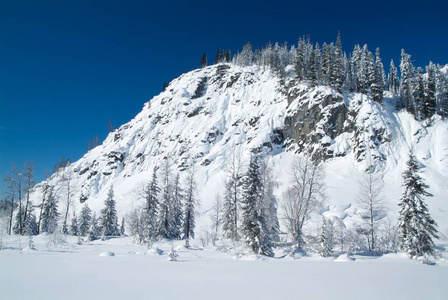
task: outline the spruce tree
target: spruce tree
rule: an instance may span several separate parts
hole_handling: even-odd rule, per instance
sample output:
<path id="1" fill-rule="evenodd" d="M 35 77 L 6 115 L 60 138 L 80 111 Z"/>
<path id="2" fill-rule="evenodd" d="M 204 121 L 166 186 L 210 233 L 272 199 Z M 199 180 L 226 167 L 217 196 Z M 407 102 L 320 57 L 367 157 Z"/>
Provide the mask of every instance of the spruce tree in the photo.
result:
<path id="1" fill-rule="evenodd" d="M 204 52 L 201 57 L 201 67 L 204 68 L 207 66 L 207 56 Z"/>
<path id="2" fill-rule="evenodd" d="M 187 240 L 187 246 L 189 238 L 194 238 L 195 222 L 195 205 L 197 201 L 195 196 L 196 192 L 196 185 L 194 175 L 195 177 L 195 170 L 192 166 L 190 170 L 189 169 L 186 185 L 187 183 L 187 188 L 185 196 L 185 200 L 183 214 L 183 238 Z"/>
<path id="3" fill-rule="evenodd" d="M 179 239 L 182 237 L 183 229 L 183 203 L 186 195 L 184 190 L 181 185 L 180 175 L 177 172 L 174 182 L 173 181 L 172 195 L 169 207 L 169 214 L 170 224 L 169 229 L 170 233 L 170 237 L 174 239 Z"/>
<path id="4" fill-rule="evenodd" d="M 88 237 L 90 241 L 92 241 L 98 239 L 100 235 L 100 229 L 98 225 L 98 220 L 96 216 L 96 215 L 95 211 L 92 216 L 92 218 L 90 226 L 88 233 Z"/>
<path id="5" fill-rule="evenodd" d="M 242 215 L 242 230 L 246 243 L 255 253 L 269 256 L 273 256 L 273 254 L 270 243 L 263 238 L 267 236 L 263 230 L 266 226 L 266 221 L 263 214 L 261 213 L 262 191 L 262 183 L 258 158 L 255 154 L 252 154 L 250 161 L 249 168 L 243 181 Z"/>
<path id="6" fill-rule="evenodd" d="M 332 255 L 332 250 L 329 239 L 328 221 L 327 220 L 323 215 L 322 218 L 322 222 L 321 233 L 319 239 L 319 247 L 318 251 L 320 256 L 324 257 L 328 257 Z"/>
<path id="7" fill-rule="evenodd" d="M 338 34 L 334 51 L 334 57 L 332 70 L 333 74 L 334 82 L 334 86 L 338 92 L 342 92 L 343 80 L 343 56 L 341 40 L 340 32 L 338 32 Z"/>
<path id="8" fill-rule="evenodd" d="M 41 227 L 39 232 L 44 232 L 52 234 L 56 231 L 58 225 L 59 215 L 58 209 L 57 200 L 54 194 L 54 188 L 52 186 L 48 192 L 47 198 L 44 204 L 43 210 L 42 212 Z"/>
<path id="9" fill-rule="evenodd" d="M 434 255 L 435 253 L 433 238 L 438 238 L 437 231 L 437 225 L 430 215 L 426 204 L 423 198 L 433 196 L 427 191 L 428 187 L 423 181 L 419 174 L 419 166 L 415 156 L 411 153 L 408 161 L 406 170 L 403 174 L 404 188 L 399 204 L 400 208 L 399 215 L 399 229 L 400 249 L 409 255 L 413 258 L 426 255 Z"/>
<path id="10" fill-rule="evenodd" d="M 159 203 L 158 196 L 160 192 L 160 188 L 158 187 L 157 170 L 158 169 L 154 168 L 151 183 L 147 184 L 143 191 L 143 196 L 145 199 L 145 204 L 142 215 L 142 220 L 143 234 L 146 239 L 153 240 L 157 237 L 157 217 L 158 207 Z"/>
<path id="11" fill-rule="evenodd" d="M 69 229 L 70 234 L 74 236 L 78 236 L 79 230 L 78 219 L 75 214 L 75 212 L 73 212 L 73 215 L 71 220 L 70 231 Z"/>
<path id="12" fill-rule="evenodd" d="M 83 236 L 84 237 L 88 235 L 91 227 L 92 219 L 92 214 L 91 210 L 87 204 L 84 204 L 84 205 L 81 211 L 78 222 L 78 232 L 79 236 Z"/>
<path id="13" fill-rule="evenodd" d="M 448 74 L 443 73 L 438 67 L 436 74 L 436 109 L 438 114 L 443 118 L 447 117 L 448 115 Z"/>
<path id="14" fill-rule="evenodd" d="M 395 95 L 398 95 L 398 93 L 400 89 L 400 84 L 398 76 L 398 71 L 395 65 L 393 60 L 391 60 L 390 65 L 390 69 L 388 77 L 388 83 L 389 91 Z"/>
<path id="15" fill-rule="evenodd" d="M 426 84 L 423 107 L 423 113 L 425 118 L 430 118 L 435 114 L 436 108 L 436 75 L 437 69 L 435 65 L 431 62 L 430 62 L 428 66 L 426 67 L 426 71 L 427 75 Z"/>
<path id="16" fill-rule="evenodd" d="M 100 226 L 103 239 L 108 236 L 115 236 L 119 235 L 118 226 L 118 220 L 116 208 L 116 202 L 114 198 L 114 193 L 112 185 L 108 192 L 108 194 L 104 204 L 105 207 L 101 210 L 100 222 Z"/>
<path id="17" fill-rule="evenodd" d="M 414 113 L 413 94 L 413 89 L 415 77 L 415 70 L 413 65 L 411 61 L 411 56 L 404 51 L 402 48 L 401 55 L 400 70 L 401 74 L 400 91 L 400 100 L 397 104 L 397 109 L 405 108 L 409 113 Z"/>

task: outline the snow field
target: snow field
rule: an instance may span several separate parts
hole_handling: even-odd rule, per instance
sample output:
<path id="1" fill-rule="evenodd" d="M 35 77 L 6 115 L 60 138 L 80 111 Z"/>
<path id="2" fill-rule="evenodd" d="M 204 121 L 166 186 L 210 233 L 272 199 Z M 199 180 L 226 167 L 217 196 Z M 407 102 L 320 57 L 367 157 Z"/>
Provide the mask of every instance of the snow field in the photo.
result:
<path id="1" fill-rule="evenodd" d="M 343 255 L 337 259 L 327 258 L 307 257 L 295 260 L 289 256 L 278 258 L 282 250 L 277 250 L 277 258 L 256 259 L 254 255 L 242 255 L 238 260 L 231 255 L 208 248 L 201 250 L 193 243 L 194 250 L 184 248 L 182 241 L 171 242 L 165 241 L 156 245 L 163 254 L 149 253 L 147 247 L 132 244 L 132 238 L 119 238 L 78 245 L 76 237 L 66 237 L 67 244 L 57 246 L 48 244 L 49 236 L 38 236 L 34 238 L 36 250 L 20 252 L 20 247 L 28 243 L 27 238 L 13 236 L 3 240 L 4 250 L 0 251 L 1 279 L 0 299 L 168 299 L 172 298 L 195 299 L 323 299 L 446 299 L 448 288 L 445 282 L 448 277 L 448 261 L 442 260 L 435 266 L 421 264 L 400 254 L 390 254 L 382 257 L 352 256 Z M 167 261 L 167 255 L 173 246 L 178 256 L 178 261 Z M 106 251 L 114 252 L 115 256 L 100 257 Z"/>

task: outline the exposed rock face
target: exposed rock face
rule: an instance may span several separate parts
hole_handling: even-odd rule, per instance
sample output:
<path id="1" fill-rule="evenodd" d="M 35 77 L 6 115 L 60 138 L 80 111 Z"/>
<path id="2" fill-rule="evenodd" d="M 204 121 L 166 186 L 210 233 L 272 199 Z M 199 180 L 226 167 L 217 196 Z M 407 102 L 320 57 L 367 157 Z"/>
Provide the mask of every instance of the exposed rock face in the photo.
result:
<path id="1" fill-rule="evenodd" d="M 335 93 L 327 88 L 314 88 L 302 87 L 299 91 L 296 89 L 291 89 L 289 99 L 294 99 L 289 105 L 285 118 L 283 131 L 285 139 L 289 139 L 289 144 L 297 145 L 299 151 L 308 150 L 317 156 L 317 152 L 327 158 L 332 157 L 332 152 L 328 148 L 336 137 L 344 132 L 350 132 L 353 128 L 352 123 L 347 121 L 348 110 L 341 95 Z M 316 149 L 315 145 L 320 145 Z"/>

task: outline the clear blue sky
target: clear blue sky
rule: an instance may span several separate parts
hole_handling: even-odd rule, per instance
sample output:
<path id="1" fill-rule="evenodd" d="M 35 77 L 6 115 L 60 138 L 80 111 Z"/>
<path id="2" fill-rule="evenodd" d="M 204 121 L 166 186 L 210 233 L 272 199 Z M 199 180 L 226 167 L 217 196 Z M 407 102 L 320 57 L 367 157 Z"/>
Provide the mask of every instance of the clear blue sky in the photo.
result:
<path id="1" fill-rule="evenodd" d="M 109 119 L 118 127 L 133 118 L 141 109 L 144 103 L 161 91 L 163 83 L 199 66 L 201 54 L 206 52 L 211 63 L 218 48 L 229 49 L 234 53 L 246 42 L 250 42 L 256 47 L 263 47 L 268 41 L 295 44 L 300 36 L 308 35 L 314 43 L 333 42 L 340 29 L 344 51 L 351 51 L 354 45 L 367 43 L 372 51 L 379 46 L 387 70 L 391 57 L 398 63 L 401 47 L 411 54 L 415 65 L 424 67 L 430 60 L 442 64 L 448 63 L 448 23 L 446 15 L 448 6 L 444 1 L 370 1 L 365 4 L 361 1 L 296 1 L 151 1 L 69 1 L 1 0 L 0 5 L 0 176 L 4 176 L 14 162 L 21 167 L 27 160 L 35 163 L 37 180 L 42 180 L 45 169 L 52 170 L 54 164 L 64 156 L 75 161 L 85 153 L 87 141 L 97 135 L 103 140 L 107 134 L 107 123 Z"/>

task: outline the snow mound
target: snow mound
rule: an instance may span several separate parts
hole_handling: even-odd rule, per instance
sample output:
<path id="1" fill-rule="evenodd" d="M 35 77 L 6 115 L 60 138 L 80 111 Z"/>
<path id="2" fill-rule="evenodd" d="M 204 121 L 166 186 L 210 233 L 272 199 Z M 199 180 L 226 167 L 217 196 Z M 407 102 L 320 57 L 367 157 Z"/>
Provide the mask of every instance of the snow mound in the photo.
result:
<path id="1" fill-rule="evenodd" d="M 152 248 L 147 251 L 147 254 L 152 255 L 163 255 L 163 250 L 160 249 L 156 247 L 157 248 Z"/>
<path id="2" fill-rule="evenodd" d="M 344 255 L 341 255 L 334 260 L 334 262 L 352 262 L 356 260 L 356 259 L 352 257 L 347 254 L 342 254 Z"/>
<path id="3" fill-rule="evenodd" d="M 100 253 L 99 256 L 104 257 L 111 257 L 115 256 L 115 253 L 108 251 L 107 251 Z"/>

